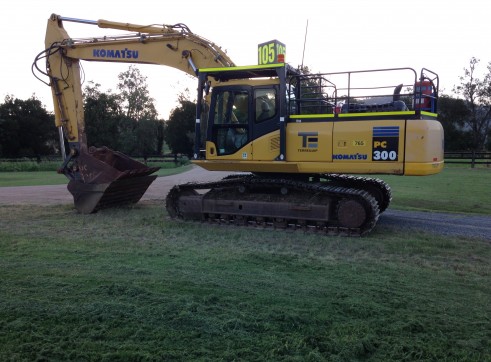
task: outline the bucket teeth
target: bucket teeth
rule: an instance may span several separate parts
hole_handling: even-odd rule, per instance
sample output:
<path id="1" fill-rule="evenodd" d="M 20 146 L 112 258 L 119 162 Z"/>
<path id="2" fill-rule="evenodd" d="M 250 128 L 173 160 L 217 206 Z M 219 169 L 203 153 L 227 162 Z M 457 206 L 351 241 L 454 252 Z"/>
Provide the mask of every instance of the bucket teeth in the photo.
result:
<path id="1" fill-rule="evenodd" d="M 75 207 L 80 213 L 86 214 L 95 212 L 102 209 L 127 205 L 137 203 L 157 176 L 151 174 L 158 170 L 158 166 L 151 168 L 119 152 L 104 148 L 92 149 L 88 152 L 82 151 L 76 160 L 76 167 L 78 171 L 78 177 L 71 179 L 68 185 L 69 192 L 73 195 Z"/>
<path id="2" fill-rule="evenodd" d="M 147 176 L 131 178 L 126 178 L 109 183 L 97 184 L 87 184 L 75 181 L 70 181 L 68 185 L 68 189 L 73 196 L 75 208 L 81 213 L 86 214 L 93 213 L 99 210 L 114 207 L 118 207 L 137 203 L 157 176 Z"/>

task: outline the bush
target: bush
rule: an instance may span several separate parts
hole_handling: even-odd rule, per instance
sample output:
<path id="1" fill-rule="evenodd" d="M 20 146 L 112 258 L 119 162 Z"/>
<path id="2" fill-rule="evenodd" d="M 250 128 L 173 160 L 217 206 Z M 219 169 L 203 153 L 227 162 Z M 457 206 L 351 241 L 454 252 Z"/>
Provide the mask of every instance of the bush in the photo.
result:
<path id="1" fill-rule="evenodd" d="M 60 166 L 62 162 L 61 160 L 57 161 L 51 160 L 47 160 L 39 162 L 28 159 L 20 159 L 16 160 L 0 160 L 0 172 L 25 172 L 48 171 L 56 171 Z"/>

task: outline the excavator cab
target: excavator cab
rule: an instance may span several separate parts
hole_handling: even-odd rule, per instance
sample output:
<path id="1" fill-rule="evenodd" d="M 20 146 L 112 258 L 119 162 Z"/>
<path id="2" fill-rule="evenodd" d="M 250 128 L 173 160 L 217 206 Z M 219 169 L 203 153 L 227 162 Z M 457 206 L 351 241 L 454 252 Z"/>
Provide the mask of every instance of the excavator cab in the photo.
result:
<path id="1" fill-rule="evenodd" d="M 202 151 L 199 136 L 196 140 L 195 147 L 196 160 L 202 159 L 203 153 L 208 161 L 223 160 L 245 162 L 252 161 L 271 160 L 278 156 L 279 144 L 280 120 L 285 117 L 286 107 L 286 82 L 280 83 L 278 73 L 285 75 L 285 64 L 271 65 L 200 69 L 199 74 L 200 81 L 198 88 L 206 91 L 205 85 L 213 78 L 216 82 L 209 96 L 210 111 L 207 116 L 207 126 L 197 123 L 196 135 L 202 134 L 201 139 L 206 140 Z M 207 109 L 203 94 L 198 103 L 198 114 L 202 114 L 202 109 Z M 240 170 L 232 163 L 228 163 L 232 170 Z M 264 143 L 264 137 L 272 141 L 271 145 Z"/>

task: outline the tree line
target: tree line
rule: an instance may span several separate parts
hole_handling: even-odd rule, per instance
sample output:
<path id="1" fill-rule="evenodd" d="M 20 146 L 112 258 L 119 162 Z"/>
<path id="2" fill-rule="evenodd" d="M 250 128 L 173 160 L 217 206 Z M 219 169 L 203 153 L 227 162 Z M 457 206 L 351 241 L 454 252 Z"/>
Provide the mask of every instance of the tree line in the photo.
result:
<path id="1" fill-rule="evenodd" d="M 128 70 L 118 75 L 117 91 L 102 91 L 100 84 L 89 82 L 83 89 L 83 104 L 85 116 L 85 128 L 88 145 L 98 147 L 105 146 L 135 157 L 147 157 L 164 153 L 164 141 L 173 153 L 192 155 L 194 135 L 189 134 L 189 129 L 194 133 L 195 106 L 184 93 L 178 96 L 178 106 L 172 110 L 169 120 L 160 119 L 153 100 L 149 93 L 147 79 L 136 66 L 130 66 Z M 46 110 L 40 101 L 34 96 L 26 100 L 17 99 L 9 94 L 0 106 L 0 158 L 38 157 L 59 154 L 59 136 L 54 124 L 54 115 Z"/>
<path id="2" fill-rule="evenodd" d="M 97 147 L 106 146 L 132 156 L 145 157 L 162 154 L 165 142 L 172 153 L 192 155 L 193 151 L 195 118 L 195 104 L 186 93 L 178 94 L 177 106 L 172 110 L 168 120 L 159 118 L 154 103 L 154 99 L 150 96 L 146 80 L 137 67 L 131 65 L 128 70 L 118 75 L 117 92 L 101 91 L 99 83 L 90 82 L 85 86 L 83 102 L 88 145 Z M 453 90 L 454 96 L 444 94 L 439 97 L 439 120 L 445 129 L 445 151 L 473 150 L 478 151 L 491 150 L 491 61 L 487 66 L 487 72 L 482 79 L 477 76 L 478 59 L 472 58 Z M 54 123 L 54 115 L 46 110 L 40 101 L 34 96 L 26 100 L 17 99 L 9 94 L 0 106 L 0 158 L 37 157 L 55 154 L 59 154 L 58 135 Z"/>
<path id="3" fill-rule="evenodd" d="M 459 78 L 459 83 L 453 87 L 453 92 L 456 96 L 443 95 L 439 97 L 438 112 L 438 118 L 445 130 L 445 150 L 450 151 L 459 151 L 463 150 L 478 151 L 491 151 L 491 62 L 488 63 L 486 72 L 482 78 L 478 77 L 478 66 L 481 61 L 473 56 L 469 62 L 469 66 L 463 69 L 463 74 Z"/>

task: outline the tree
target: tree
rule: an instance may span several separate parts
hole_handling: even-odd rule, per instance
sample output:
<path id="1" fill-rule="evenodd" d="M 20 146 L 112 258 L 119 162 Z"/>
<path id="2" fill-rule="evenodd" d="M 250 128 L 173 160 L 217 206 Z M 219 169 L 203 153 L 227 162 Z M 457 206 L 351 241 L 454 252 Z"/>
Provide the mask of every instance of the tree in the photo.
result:
<path id="1" fill-rule="evenodd" d="M 157 145 L 156 154 L 161 155 L 163 150 L 164 140 L 165 121 L 162 119 L 158 121 L 157 130 Z"/>
<path id="2" fill-rule="evenodd" d="M 159 141 L 159 130 L 162 126 L 164 120 L 159 120 L 143 119 L 139 121 L 130 118 L 124 117 L 120 120 L 118 127 L 118 150 L 126 154 L 134 156 L 141 156 L 145 158 L 151 155 L 161 154 L 163 141 Z"/>
<path id="3" fill-rule="evenodd" d="M 472 137 L 473 147 L 476 150 L 484 150 L 488 134 L 491 128 L 491 62 L 487 65 L 488 72 L 482 81 L 476 77 L 476 68 L 479 63 L 478 59 L 472 57 L 469 64 L 469 68 L 464 68 L 464 75 L 460 77 L 460 84 L 454 87 L 454 92 L 458 95 L 463 97 L 466 106 L 469 112 L 469 116 L 465 119 L 464 123 L 471 133 Z"/>
<path id="4" fill-rule="evenodd" d="M 138 123 L 136 120 L 123 116 L 118 125 L 118 145 L 116 149 L 128 155 L 137 155 L 137 143 L 136 130 Z"/>
<path id="5" fill-rule="evenodd" d="M 117 87 L 120 92 L 126 117 L 138 121 L 142 119 L 157 119 L 157 112 L 153 102 L 155 100 L 149 96 L 148 86 L 146 82 L 147 77 L 143 76 L 136 66 L 131 65 L 127 71 L 123 72 L 118 75 L 119 82 Z"/>
<path id="6" fill-rule="evenodd" d="M 172 110 L 169 119 L 166 123 L 164 138 L 165 141 L 174 154 L 182 153 L 192 157 L 194 151 L 195 121 L 196 104 L 189 100 L 189 95 L 186 93 L 181 93 L 178 97 L 178 106 Z"/>
<path id="7" fill-rule="evenodd" d="M 441 95 L 438 100 L 438 118 L 444 128 L 445 140 L 445 150 L 449 151 L 453 151 L 471 149 L 473 146 L 473 140 L 471 132 L 465 128 L 466 120 L 470 114 L 464 100 L 451 97 L 447 95 Z"/>
<path id="8" fill-rule="evenodd" d="M 161 154 L 162 144 L 160 144 L 160 150 L 159 147 L 159 141 L 158 137 L 159 131 L 159 125 L 161 122 L 154 120 L 143 119 L 138 122 L 137 123 L 135 131 L 136 133 L 137 146 L 135 151 L 137 155 L 144 157 L 146 159 L 149 155 L 156 154 Z"/>
<path id="9" fill-rule="evenodd" d="M 146 80 L 147 78 L 141 74 L 138 68 L 132 65 L 126 72 L 120 73 L 118 77 L 120 82 L 117 87 L 120 92 L 121 103 L 123 110 L 124 118 L 120 123 L 119 134 L 120 132 L 120 149 L 130 154 L 146 157 L 151 154 L 157 154 L 161 153 L 163 142 L 163 135 L 162 128 L 163 120 L 159 120 L 158 116 L 154 103 L 154 99 L 150 97 Z"/>
<path id="10" fill-rule="evenodd" d="M 133 156 L 145 156 L 161 153 L 163 142 L 163 120 L 158 120 L 156 110 L 147 88 L 146 79 L 137 68 L 130 66 L 128 71 L 119 74 L 118 90 L 122 93 L 102 92 L 99 84 L 89 83 L 84 90 L 84 105 L 87 139 L 90 146 L 106 146 Z"/>
<path id="11" fill-rule="evenodd" d="M 88 145 L 97 147 L 106 146 L 113 149 L 117 149 L 119 141 L 119 124 L 123 116 L 120 97 L 118 95 L 110 93 L 104 93 L 100 91 L 100 84 L 89 83 L 84 90 L 84 102 L 85 122 Z"/>
<path id="12" fill-rule="evenodd" d="M 329 113 L 333 113 L 333 106 L 331 102 L 327 102 L 334 89 L 331 82 L 330 84 L 324 77 L 317 74 L 313 74 L 307 66 L 299 65 L 298 70 L 303 76 L 299 80 L 299 84 L 295 84 L 298 93 L 296 97 L 297 104 L 295 105 L 300 107 L 299 111 L 303 114 Z"/>
<path id="13" fill-rule="evenodd" d="M 34 96 L 26 100 L 17 99 L 12 96 L 6 96 L 4 103 L 0 105 L 0 135 L 1 155 L 5 157 L 38 157 L 55 153 L 58 138 L 54 121 L 54 116 L 48 113 L 40 101 Z"/>

